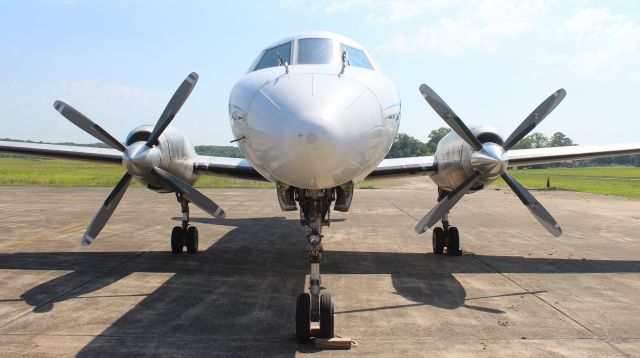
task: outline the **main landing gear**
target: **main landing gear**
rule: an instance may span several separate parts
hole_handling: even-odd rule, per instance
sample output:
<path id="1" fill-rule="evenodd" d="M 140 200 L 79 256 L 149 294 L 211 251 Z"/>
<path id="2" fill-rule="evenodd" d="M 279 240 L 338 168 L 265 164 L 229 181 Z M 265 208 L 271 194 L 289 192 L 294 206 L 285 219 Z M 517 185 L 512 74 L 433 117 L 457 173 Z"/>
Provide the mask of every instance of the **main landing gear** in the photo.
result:
<path id="1" fill-rule="evenodd" d="M 433 254 L 440 255 L 444 254 L 446 247 L 446 255 L 457 256 L 462 254 L 459 243 L 459 235 L 457 227 L 449 226 L 448 213 L 443 216 L 441 221 L 443 226 L 434 228 L 432 232 L 432 240 Z M 447 196 L 448 192 L 438 187 L 438 203 Z"/>
<path id="2" fill-rule="evenodd" d="M 319 338 L 334 338 L 334 303 L 330 294 L 321 292 L 320 262 L 323 250 L 321 241 L 322 237 L 321 231 L 323 226 L 329 226 L 330 205 L 333 200 L 333 190 L 298 190 L 297 196 L 300 206 L 301 223 L 308 242 L 308 250 L 310 265 L 309 293 L 304 292 L 299 294 L 296 305 L 296 336 L 299 342 L 308 342 L 312 334 L 311 323 L 315 322 L 319 323 Z"/>
<path id="3" fill-rule="evenodd" d="M 193 226 L 189 226 L 189 206 L 188 208 L 189 201 L 180 193 L 176 193 L 177 200 L 181 204 L 182 220 L 181 226 L 175 226 L 172 231 L 171 238 L 171 248 L 173 253 L 176 254 L 182 253 L 184 247 L 186 246 L 188 253 L 193 254 L 197 253 L 199 240 L 197 227 Z"/>
<path id="4" fill-rule="evenodd" d="M 446 254 L 449 255 L 456 256 L 461 255 L 461 252 L 459 244 L 459 235 L 457 227 L 449 226 L 448 218 L 448 214 L 442 219 L 443 227 L 434 227 L 432 234 L 432 245 L 434 254 L 443 255 L 446 247 Z"/>

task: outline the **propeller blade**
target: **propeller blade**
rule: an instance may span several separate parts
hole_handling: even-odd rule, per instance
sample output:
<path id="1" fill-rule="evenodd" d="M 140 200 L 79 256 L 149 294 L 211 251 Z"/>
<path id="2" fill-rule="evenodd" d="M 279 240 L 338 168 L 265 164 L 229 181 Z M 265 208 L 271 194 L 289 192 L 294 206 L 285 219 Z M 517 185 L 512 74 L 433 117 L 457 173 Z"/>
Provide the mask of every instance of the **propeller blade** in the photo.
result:
<path id="1" fill-rule="evenodd" d="M 425 99 L 435 111 L 457 134 L 477 151 L 483 148 L 480 142 L 464 123 L 442 99 L 438 95 L 438 94 L 425 84 L 422 84 L 419 89 Z"/>
<path id="2" fill-rule="evenodd" d="M 125 150 L 125 146 L 119 141 L 112 136 L 105 130 L 78 111 L 69 105 L 59 100 L 54 102 L 54 108 L 71 122 L 86 132 L 107 145 L 122 152 Z"/>
<path id="3" fill-rule="evenodd" d="M 177 192 L 181 193 L 190 201 L 204 211 L 217 218 L 223 219 L 225 216 L 224 210 L 204 195 L 183 180 L 164 170 L 156 167 L 151 170 L 156 176 L 160 180 L 172 188 Z"/>
<path id="4" fill-rule="evenodd" d="M 535 109 L 513 132 L 507 139 L 503 147 L 505 151 L 509 150 L 530 132 L 548 116 L 562 101 L 566 97 L 566 92 L 564 89 L 560 89 L 552 94 Z"/>
<path id="5" fill-rule="evenodd" d="M 430 228 L 445 216 L 457 203 L 473 186 L 479 178 L 482 172 L 476 170 L 472 175 L 467 178 L 464 182 L 453 191 L 451 192 L 427 213 L 418 223 L 415 227 L 416 233 L 421 234 L 425 232 L 426 228 Z"/>
<path id="6" fill-rule="evenodd" d="M 562 230 L 557 222 L 551 215 L 530 193 L 527 189 L 526 189 L 513 178 L 506 173 L 502 173 L 502 177 L 523 203 L 531 212 L 538 221 L 552 234 L 557 237 L 561 236 Z"/>
<path id="7" fill-rule="evenodd" d="M 82 239 L 82 244 L 85 246 L 89 246 L 94 240 L 103 228 L 112 215 L 127 189 L 132 177 L 129 173 L 126 173 L 119 182 L 105 201 L 93 219 L 86 231 Z"/>
<path id="8" fill-rule="evenodd" d="M 171 122 L 175 116 L 187 99 L 198 81 L 198 76 L 196 72 L 191 72 L 176 91 L 164 110 L 154 128 L 147 142 L 147 146 L 151 147 L 157 143 L 159 137 L 166 128 Z"/>

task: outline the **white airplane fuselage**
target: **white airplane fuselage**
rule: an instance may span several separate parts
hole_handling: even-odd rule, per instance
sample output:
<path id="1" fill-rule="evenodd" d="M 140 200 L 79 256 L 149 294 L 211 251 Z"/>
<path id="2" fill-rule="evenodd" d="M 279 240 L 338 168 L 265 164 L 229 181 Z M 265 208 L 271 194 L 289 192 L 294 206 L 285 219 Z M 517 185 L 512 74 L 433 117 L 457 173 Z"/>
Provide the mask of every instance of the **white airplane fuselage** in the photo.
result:
<path id="1" fill-rule="evenodd" d="M 394 84 L 382 73 L 369 56 L 372 69 L 346 65 L 343 69 L 339 45 L 344 44 L 366 51 L 352 41 L 335 34 L 314 32 L 301 34 L 278 42 L 262 52 L 261 56 L 271 48 L 285 42 L 291 42 L 291 64 L 253 70 L 260 57 L 245 76 L 238 81 L 231 91 L 229 103 L 229 114 L 233 133 L 245 157 L 259 173 L 269 180 L 304 189 L 322 189 L 334 187 L 353 180 L 361 180 L 383 160 L 391 146 L 398 130 L 401 108 L 399 95 Z M 298 39 L 319 39 L 333 40 L 332 58 L 329 64 L 297 64 Z"/>

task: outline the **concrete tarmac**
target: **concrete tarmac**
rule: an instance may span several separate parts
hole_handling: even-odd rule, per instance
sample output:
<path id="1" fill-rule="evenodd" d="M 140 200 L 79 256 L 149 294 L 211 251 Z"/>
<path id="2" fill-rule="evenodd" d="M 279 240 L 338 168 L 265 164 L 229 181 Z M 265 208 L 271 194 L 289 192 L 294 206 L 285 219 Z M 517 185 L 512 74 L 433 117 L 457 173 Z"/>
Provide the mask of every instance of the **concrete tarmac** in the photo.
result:
<path id="1" fill-rule="evenodd" d="M 463 257 L 436 256 L 431 253 L 431 234 L 415 235 L 414 224 L 435 204 L 436 188 L 421 179 L 409 185 L 372 190 L 357 189 L 350 213 L 332 213 L 331 227 L 325 229 L 322 284 L 336 301 L 336 332 L 360 343 L 350 351 L 322 351 L 295 341 L 294 320 L 296 295 L 307 287 L 308 261 L 297 212 L 281 213 L 274 190 L 219 189 L 202 191 L 223 207 L 229 216 L 224 220 L 213 220 L 194 206 L 191 216 L 200 233 L 200 254 L 171 255 L 169 239 L 172 226 L 179 224 L 180 209 L 173 194 L 157 194 L 145 189 L 129 189 L 108 225 L 89 249 L 79 243 L 86 226 L 109 193 L 110 188 L 0 188 L 0 356 L 280 356 L 506 356 L 604 356 L 611 357 L 640 356 L 640 201 L 560 191 L 533 193 L 563 226 L 564 235 L 557 239 L 547 233 L 509 189 L 491 188 L 465 197 L 452 212 L 450 221 L 460 229 Z"/>

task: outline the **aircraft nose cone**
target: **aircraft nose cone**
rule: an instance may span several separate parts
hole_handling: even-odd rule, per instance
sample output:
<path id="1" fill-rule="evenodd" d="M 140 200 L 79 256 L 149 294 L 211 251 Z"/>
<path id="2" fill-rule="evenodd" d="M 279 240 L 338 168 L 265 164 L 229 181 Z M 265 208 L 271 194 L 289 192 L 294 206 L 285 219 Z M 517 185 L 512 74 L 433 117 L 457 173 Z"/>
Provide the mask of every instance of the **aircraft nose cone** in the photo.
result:
<path id="1" fill-rule="evenodd" d="M 298 187 L 312 189 L 324 188 L 342 184 L 368 169 L 363 159 L 368 157 L 367 152 L 374 152 L 380 148 L 384 148 L 384 144 L 380 144 L 382 115 L 378 99 L 372 91 L 356 80 L 332 75 L 304 73 L 287 75 L 260 88 L 250 104 L 247 123 L 247 140 L 244 145 L 247 156 L 257 170 L 270 174 L 277 180 Z"/>
<path id="2" fill-rule="evenodd" d="M 158 166 L 160 162 L 160 154 L 158 149 L 154 147 L 150 148 L 143 142 L 136 142 L 127 147 L 123 153 L 123 164 L 127 171 L 131 174 L 138 177 L 144 177 L 148 175 L 152 168 Z"/>
<path id="3" fill-rule="evenodd" d="M 500 145 L 493 143 L 485 143 L 481 150 L 473 152 L 471 156 L 471 165 L 474 169 L 479 170 L 483 173 L 485 179 L 490 180 L 496 180 L 501 174 L 505 172 L 508 166 L 508 157 L 505 151 Z"/>

